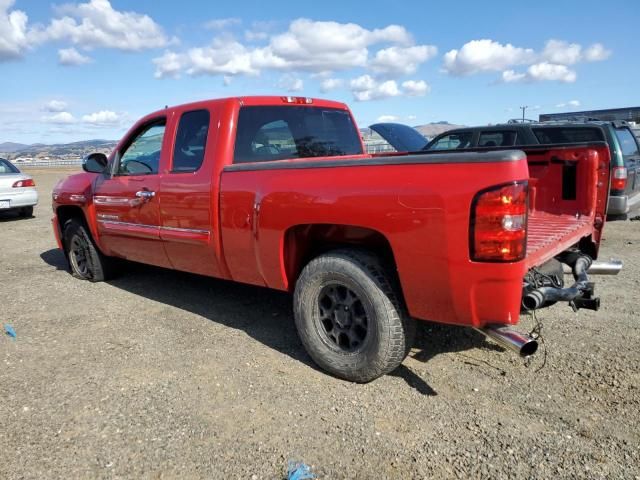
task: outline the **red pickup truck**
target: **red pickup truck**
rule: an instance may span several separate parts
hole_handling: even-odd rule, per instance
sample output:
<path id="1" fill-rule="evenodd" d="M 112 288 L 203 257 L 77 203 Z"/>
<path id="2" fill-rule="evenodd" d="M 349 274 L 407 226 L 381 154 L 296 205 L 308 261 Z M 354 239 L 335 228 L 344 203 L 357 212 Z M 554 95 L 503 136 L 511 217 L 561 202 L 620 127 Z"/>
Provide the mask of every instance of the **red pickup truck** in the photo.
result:
<path id="1" fill-rule="evenodd" d="M 53 191 L 53 227 L 59 247 L 65 251 L 74 277 L 99 282 L 112 276 L 117 258 L 292 292 L 296 325 L 301 341 L 315 362 L 335 376 L 366 383 L 396 368 L 410 351 L 417 319 L 472 327 L 526 357 L 537 350 L 536 339 L 512 329 L 523 310 L 533 310 L 564 300 L 576 308 L 597 308 L 599 304 L 586 274 L 597 254 L 605 219 L 609 181 L 609 149 L 602 143 L 510 149 L 365 155 L 359 131 L 346 104 L 300 97 L 247 97 L 213 100 L 162 109 L 136 122 L 109 157 L 95 153 L 85 159 L 83 172 L 60 181 Z M 573 270 L 574 284 L 564 287 L 562 266 Z M 616 266 L 599 266 L 607 272 Z"/>

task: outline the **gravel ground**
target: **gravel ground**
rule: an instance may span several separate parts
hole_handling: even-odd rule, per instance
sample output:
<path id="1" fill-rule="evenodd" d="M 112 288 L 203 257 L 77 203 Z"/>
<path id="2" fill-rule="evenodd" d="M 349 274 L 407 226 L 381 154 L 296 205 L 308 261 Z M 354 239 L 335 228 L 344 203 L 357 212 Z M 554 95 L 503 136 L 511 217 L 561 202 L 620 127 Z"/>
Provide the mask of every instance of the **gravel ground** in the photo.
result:
<path id="1" fill-rule="evenodd" d="M 640 479 L 640 395 L 639 352 L 640 222 L 621 221 L 608 224 L 601 258 L 617 257 L 626 263 L 619 277 L 599 277 L 597 291 L 602 299 L 601 311 L 575 314 L 563 304 L 542 312 L 547 352 L 545 368 L 542 353 L 530 366 L 469 330 L 423 323 L 410 358 L 394 373 L 366 385 L 349 384 L 316 370 L 295 335 L 289 295 L 135 264 L 116 281 L 96 285 L 75 280 L 65 270 L 64 257 L 56 248 L 50 226 L 50 190 L 64 172 L 33 172 L 42 198 L 33 219 L 22 220 L 6 215 L 0 217 L 0 324 L 10 323 L 18 334 L 16 340 L 0 335 L 0 478 L 284 478 L 288 459 L 299 459 L 311 465 L 320 478 L 587 478 Z M 522 329 L 532 325 L 525 317 Z"/>

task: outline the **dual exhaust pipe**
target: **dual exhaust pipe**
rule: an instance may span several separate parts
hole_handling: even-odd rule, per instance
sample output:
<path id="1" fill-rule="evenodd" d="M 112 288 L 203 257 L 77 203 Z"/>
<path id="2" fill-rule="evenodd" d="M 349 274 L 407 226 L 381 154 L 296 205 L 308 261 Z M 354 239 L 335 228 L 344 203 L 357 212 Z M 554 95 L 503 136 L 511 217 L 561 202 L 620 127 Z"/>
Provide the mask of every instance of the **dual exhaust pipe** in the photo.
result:
<path id="1" fill-rule="evenodd" d="M 475 330 L 481 333 L 501 346 L 512 351 L 525 358 L 535 354 L 538 348 L 538 341 L 529 335 L 520 333 L 505 325 L 488 325 L 482 328 L 476 328 Z"/>
<path id="2" fill-rule="evenodd" d="M 570 260 L 571 266 L 564 264 L 565 273 L 573 273 L 576 281 L 574 285 L 566 289 L 553 289 L 559 292 L 544 291 L 544 287 L 533 292 L 530 305 L 540 305 L 548 298 L 555 297 L 559 300 L 563 300 L 577 297 L 587 286 L 587 273 L 603 275 L 616 275 L 621 271 L 623 264 L 618 260 L 613 260 L 606 262 L 593 262 L 587 257 L 579 256 Z M 536 353 L 539 346 L 537 339 L 528 334 L 523 334 L 506 325 L 488 325 L 482 328 L 474 329 L 501 346 L 516 353 L 521 357 L 526 358 Z M 599 299 L 576 299 L 586 302 L 591 301 L 599 303 Z"/>

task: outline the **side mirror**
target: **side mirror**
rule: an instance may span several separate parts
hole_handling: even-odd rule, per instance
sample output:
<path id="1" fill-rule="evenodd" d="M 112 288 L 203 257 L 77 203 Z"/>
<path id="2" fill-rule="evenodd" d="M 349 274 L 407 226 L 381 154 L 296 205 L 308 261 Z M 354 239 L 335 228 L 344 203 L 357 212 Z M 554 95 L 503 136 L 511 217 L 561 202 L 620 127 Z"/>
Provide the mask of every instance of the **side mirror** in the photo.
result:
<path id="1" fill-rule="evenodd" d="M 106 155 L 102 153 L 93 153 L 86 156 L 83 160 L 82 166 L 84 171 L 91 173 L 102 173 L 106 168 L 108 163 L 108 159 Z"/>

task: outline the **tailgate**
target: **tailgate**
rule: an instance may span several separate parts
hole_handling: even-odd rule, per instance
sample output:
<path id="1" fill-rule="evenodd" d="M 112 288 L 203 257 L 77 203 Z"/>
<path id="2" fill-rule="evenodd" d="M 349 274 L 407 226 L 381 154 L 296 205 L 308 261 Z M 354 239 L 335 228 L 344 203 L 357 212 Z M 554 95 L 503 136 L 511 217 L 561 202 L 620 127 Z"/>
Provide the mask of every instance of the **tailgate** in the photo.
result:
<path id="1" fill-rule="evenodd" d="M 592 258 L 596 258 L 605 220 L 609 186 L 609 170 L 610 160 L 609 149 L 606 143 L 592 143 L 557 146 L 539 146 L 522 148 L 527 154 L 530 175 L 529 184 L 529 211 L 526 266 L 530 268 L 541 264 L 578 243 Z"/>

